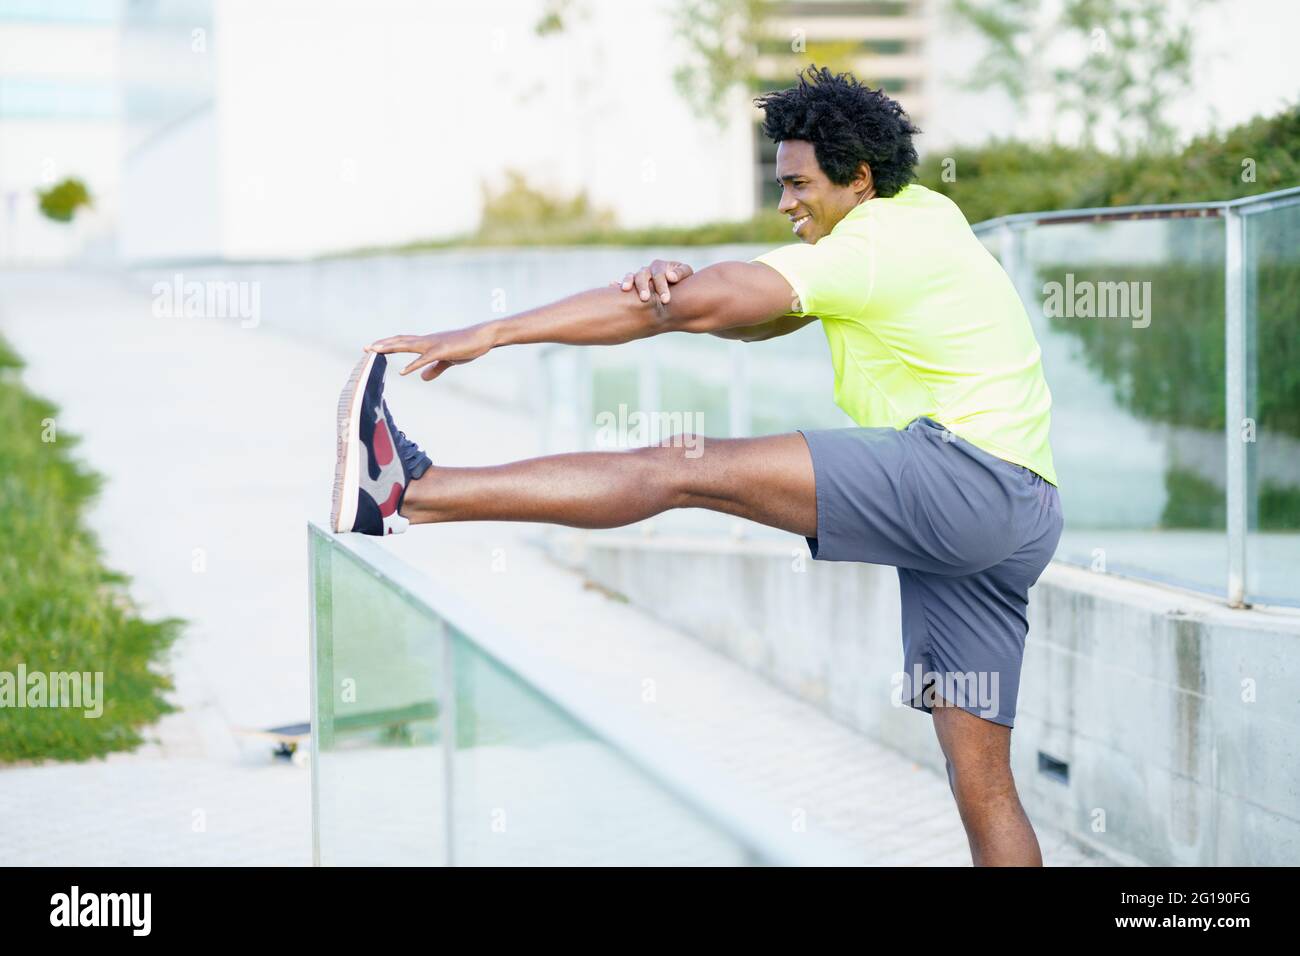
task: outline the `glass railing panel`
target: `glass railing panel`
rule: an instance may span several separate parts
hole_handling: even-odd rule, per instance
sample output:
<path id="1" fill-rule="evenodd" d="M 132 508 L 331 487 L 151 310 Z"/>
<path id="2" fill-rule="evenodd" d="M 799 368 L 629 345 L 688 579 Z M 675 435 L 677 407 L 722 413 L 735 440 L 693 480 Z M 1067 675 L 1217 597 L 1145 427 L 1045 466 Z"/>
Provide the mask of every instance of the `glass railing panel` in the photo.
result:
<path id="1" fill-rule="evenodd" d="M 1074 210 L 1055 218 L 1022 217 L 974 227 L 981 242 L 1012 275 L 1043 350 L 1044 366 L 1053 395 L 1053 448 L 1067 521 L 1057 558 L 1094 568 L 1225 594 L 1227 571 L 1224 277 L 1226 244 L 1222 214 L 1213 208 L 1135 207 L 1127 219 L 1068 221 Z M 1296 537 L 1300 527 L 1300 506 L 1294 508 L 1300 464 L 1295 448 L 1300 430 L 1290 419 L 1300 404 L 1289 369 L 1297 368 L 1296 223 L 1300 208 L 1274 193 L 1270 210 L 1252 213 L 1245 204 L 1249 407 L 1257 435 L 1248 450 L 1249 496 L 1247 588 L 1258 602 L 1300 603 Z M 744 346 L 745 409 L 751 434 L 779 433 L 798 427 L 843 427 L 853 424 L 833 403 L 829 361 L 821 328 L 814 323 L 792 336 Z M 727 435 L 712 423 L 733 421 L 723 370 L 730 372 L 732 358 L 685 341 L 656 359 L 659 401 L 703 409 L 707 434 Z M 642 394 L 636 361 L 609 358 L 598 375 L 599 407 L 634 409 Z M 709 519 L 682 524 L 669 516 L 654 524 L 713 532 L 723 526 Z M 558 359 L 546 363 L 549 382 L 564 377 Z M 710 367 L 704 374 L 694 369 L 697 354 Z"/>
<path id="2" fill-rule="evenodd" d="M 730 407 L 730 393 L 733 380 L 739 372 L 732 360 L 733 343 L 711 335 L 670 335 L 657 341 L 658 388 L 662 410 L 690 423 L 688 430 L 711 437 L 734 437 Z"/>
<path id="3" fill-rule="evenodd" d="M 980 241 L 993 256 L 1001 262 L 1002 260 L 1005 230 L 1000 227 L 984 227 L 978 224 L 972 228 Z"/>
<path id="4" fill-rule="evenodd" d="M 797 332 L 765 342 L 739 343 L 707 335 L 670 335 L 626 344 L 616 349 L 586 349 L 582 363 L 571 358 L 572 349 L 548 349 L 543 358 L 543 379 L 548 402 L 541 412 L 548 454 L 584 449 L 631 448 L 684 433 L 722 439 L 740 434 L 765 435 L 791 431 L 799 427 L 839 427 L 852 424 L 833 402 L 833 379 L 825 335 L 815 322 Z M 670 535 L 734 535 L 743 527 L 746 534 L 767 535 L 767 530 L 735 518 L 696 509 L 685 512 L 667 512 L 635 528 Z M 590 422 L 579 423 L 584 386 L 590 388 Z M 732 408 L 735 397 L 743 403 L 740 410 Z"/>
<path id="5" fill-rule="evenodd" d="M 852 426 L 854 422 L 834 403 L 834 375 L 824 330 L 820 322 L 812 322 L 801 329 L 785 336 L 745 345 L 753 435 L 787 433 L 798 428 L 818 429 Z"/>
<path id="6" fill-rule="evenodd" d="M 609 423 L 618 423 L 625 438 L 636 439 L 639 435 L 669 437 L 677 430 L 691 430 L 721 438 L 730 436 L 728 393 L 732 371 L 727 341 L 711 336 L 682 333 L 628 343 L 615 349 L 589 349 L 593 391 L 591 432 L 594 447 L 605 447 L 597 436 L 610 436 Z M 633 413 L 652 416 L 656 422 L 639 429 Z"/>
<path id="7" fill-rule="evenodd" d="M 603 355 L 591 362 L 591 421 L 579 424 L 586 430 L 585 442 L 589 448 L 615 448 L 627 437 L 616 430 L 621 408 L 623 412 L 623 422 L 627 421 L 628 415 L 639 408 L 638 390 L 639 384 L 637 365 L 624 354 L 622 362 L 611 362 Z M 604 422 L 615 425 L 615 430 L 601 429 Z M 603 437 L 608 443 L 601 442 Z"/>
<path id="8" fill-rule="evenodd" d="M 445 861 L 439 691 L 443 679 L 440 624 L 429 612 L 397 591 L 322 534 L 310 534 L 315 590 L 315 651 L 316 813 L 319 862 L 323 865 L 434 865 Z"/>
<path id="9" fill-rule="evenodd" d="M 531 649 L 528 634 L 514 640 L 449 593 L 438 590 L 373 542 L 332 535 L 314 524 L 309 531 L 313 630 L 313 810 L 316 859 L 323 865 L 851 865 L 856 860 L 811 831 L 794 838 L 781 809 L 754 801 L 671 744 L 662 741 Z M 434 608 L 452 607 L 448 618 Z"/>
<path id="10" fill-rule="evenodd" d="M 1247 421 L 1239 437 L 1246 443 L 1249 478 L 1246 574 L 1247 599 L 1254 602 L 1300 604 L 1300 204 L 1293 204 L 1245 216 L 1245 268 L 1248 392 Z"/>
<path id="11" fill-rule="evenodd" d="M 1219 218 L 1181 218 L 1039 225 L 1016 232 L 1010 252 L 1013 275 L 1043 351 L 1043 364 L 1053 397 L 1052 443 L 1066 525 L 1056 557 L 1102 570 L 1140 576 L 1224 594 L 1226 575 L 1224 400 L 1224 229 Z"/>
<path id="12" fill-rule="evenodd" d="M 620 753 L 463 636 L 453 631 L 456 696 L 455 708 L 456 744 L 452 773 L 453 855 L 456 865 L 743 865 L 751 860 L 741 844 L 654 781 Z"/>

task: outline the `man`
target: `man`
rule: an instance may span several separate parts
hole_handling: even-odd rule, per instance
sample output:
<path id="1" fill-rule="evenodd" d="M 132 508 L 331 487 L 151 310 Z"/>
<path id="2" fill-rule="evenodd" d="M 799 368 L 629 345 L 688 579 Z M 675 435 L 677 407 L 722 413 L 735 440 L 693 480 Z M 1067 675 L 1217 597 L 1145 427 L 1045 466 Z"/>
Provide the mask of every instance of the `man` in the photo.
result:
<path id="1" fill-rule="evenodd" d="M 1040 850 L 1011 778 L 1009 750 L 1027 622 L 1027 593 L 1053 554 L 1063 523 L 1048 438 L 1050 398 L 1027 315 L 1010 281 L 950 200 L 913 183 L 915 129 L 897 103 L 846 75 L 810 68 L 793 88 L 760 97 L 766 135 L 776 142 L 780 205 L 799 241 L 746 262 L 723 262 L 695 272 L 681 263 L 657 262 L 609 287 L 587 291 L 537 309 L 454 331 L 380 339 L 369 347 L 342 396 L 333 528 L 379 534 L 405 530 L 409 523 L 473 520 L 537 521 L 587 528 L 623 526 L 673 508 L 707 508 L 803 535 L 815 559 L 895 565 L 900 580 L 904 655 L 903 702 L 932 715 L 975 865 L 1041 865 Z M 381 395 L 386 353 L 417 353 L 401 374 L 419 371 L 426 381 L 501 346 L 537 343 L 616 344 L 668 332 L 707 333 L 750 341 L 783 335 L 819 318 L 830 345 L 837 403 L 861 426 L 751 438 L 706 440 L 703 454 L 687 458 L 679 440 L 633 450 L 555 455 L 491 467 L 439 468 L 396 428 Z"/>

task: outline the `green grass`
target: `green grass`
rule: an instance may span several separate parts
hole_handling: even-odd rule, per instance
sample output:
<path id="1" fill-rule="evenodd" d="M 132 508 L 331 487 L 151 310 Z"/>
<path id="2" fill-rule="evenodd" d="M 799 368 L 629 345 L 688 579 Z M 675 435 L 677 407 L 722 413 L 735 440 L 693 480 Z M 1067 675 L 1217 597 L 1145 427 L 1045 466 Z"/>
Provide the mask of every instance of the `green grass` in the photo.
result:
<path id="1" fill-rule="evenodd" d="M 180 632 L 181 620 L 142 620 L 127 595 L 126 578 L 103 567 L 98 541 L 85 525 L 85 511 L 99 489 L 100 478 L 71 457 L 77 439 L 57 429 L 57 407 L 27 391 L 17 379 L 22 362 L 0 339 L 0 421 L 5 424 L 0 446 L 0 671 L 16 677 L 20 663 L 28 672 L 103 672 L 102 715 L 86 718 L 83 707 L 0 708 L 0 763 L 47 759 L 80 760 L 137 747 L 141 742 L 140 729 L 176 709 L 163 698 L 171 680 L 153 667 Z"/>

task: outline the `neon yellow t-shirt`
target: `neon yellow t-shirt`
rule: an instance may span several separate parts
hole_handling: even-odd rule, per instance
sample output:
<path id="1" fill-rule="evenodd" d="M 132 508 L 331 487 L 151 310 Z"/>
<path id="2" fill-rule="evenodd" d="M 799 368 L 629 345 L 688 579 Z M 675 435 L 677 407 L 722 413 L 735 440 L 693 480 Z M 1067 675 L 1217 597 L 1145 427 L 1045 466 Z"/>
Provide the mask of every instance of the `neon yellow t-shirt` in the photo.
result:
<path id="1" fill-rule="evenodd" d="M 1007 274 L 974 234 L 959 208 L 948 198 L 918 184 L 909 184 L 892 197 L 871 199 L 850 210 L 831 231 L 814 244 L 798 243 L 777 248 L 750 261 L 766 263 L 784 276 L 798 297 L 799 315 L 818 315 L 828 340 L 835 377 L 834 400 L 860 427 L 903 427 L 917 416 L 928 416 L 967 441 L 1003 459 L 1027 467 L 1055 485 L 1057 481 L 1048 439 L 1051 399 L 1041 366 L 1041 352 L 1023 305 Z"/>

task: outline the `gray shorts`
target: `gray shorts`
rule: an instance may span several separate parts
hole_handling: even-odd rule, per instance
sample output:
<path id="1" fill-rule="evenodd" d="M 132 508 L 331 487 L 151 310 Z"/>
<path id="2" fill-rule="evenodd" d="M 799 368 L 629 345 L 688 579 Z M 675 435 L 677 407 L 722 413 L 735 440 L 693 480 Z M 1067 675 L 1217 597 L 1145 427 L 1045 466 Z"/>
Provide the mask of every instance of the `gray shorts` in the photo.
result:
<path id="1" fill-rule="evenodd" d="M 1027 624 L 1028 591 L 1050 561 L 1062 531 L 1063 519 L 1057 488 L 1028 468 L 1010 463 L 960 439 L 932 419 L 921 416 L 899 431 L 889 427 L 800 430 L 810 449 L 816 481 L 817 537 L 807 539 L 813 559 L 891 565 L 898 569 L 901 597 L 904 670 L 894 676 L 895 701 L 930 713 L 936 695 L 986 719 L 1013 727 Z"/>

